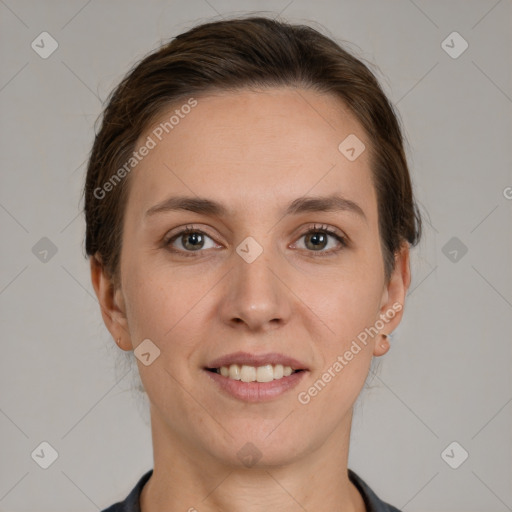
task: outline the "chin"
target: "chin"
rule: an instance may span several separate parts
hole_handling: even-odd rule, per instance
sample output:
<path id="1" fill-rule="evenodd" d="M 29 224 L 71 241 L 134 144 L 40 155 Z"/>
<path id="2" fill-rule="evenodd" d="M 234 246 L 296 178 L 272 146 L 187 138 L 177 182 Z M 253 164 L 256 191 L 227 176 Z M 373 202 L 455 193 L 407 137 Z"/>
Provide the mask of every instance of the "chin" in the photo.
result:
<path id="1" fill-rule="evenodd" d="M 247 428 L 240 428 L 234 436 L 221 446 L 217 445 L 212 455 L 226 465 L 240 469 L 244 468 L 251 469 L 267 469 L 273 467 L 286 466 L 298 460 L 307 450 L 307 446 L 303 445 L 306 436 L 295 436 L 285 427 L 279 432 L 279 426 L 273 433 L 271 428 L 264 428 L 260 425 Z M 282 418 L 273 425 L 278 425 Z"/>

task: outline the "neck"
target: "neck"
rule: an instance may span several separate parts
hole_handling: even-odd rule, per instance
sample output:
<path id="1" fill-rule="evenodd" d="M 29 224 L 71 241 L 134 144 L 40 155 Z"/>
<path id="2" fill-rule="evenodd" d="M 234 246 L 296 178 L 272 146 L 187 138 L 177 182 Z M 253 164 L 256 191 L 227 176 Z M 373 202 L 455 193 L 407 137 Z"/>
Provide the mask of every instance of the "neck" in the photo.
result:
<path id="1" fill-rule="evenodd" d="M 141 495 L 141 512 L 173 511 L 206 512 L 233 512 L 241 510 L 245 512 L 261 512 L 269 510 L 301 510 L 359 512 L 366 512 L 363 500 L 358 490 L 349 479 L 347 470 L 350 429 L 352 414 L 331 435 L 323 446 L 289 464 L 247 468 L 225 464 L 178 438 L 162 420 L 152 406 L 151 422 L 154 456 L 153 474 L 143 488 Z"/>

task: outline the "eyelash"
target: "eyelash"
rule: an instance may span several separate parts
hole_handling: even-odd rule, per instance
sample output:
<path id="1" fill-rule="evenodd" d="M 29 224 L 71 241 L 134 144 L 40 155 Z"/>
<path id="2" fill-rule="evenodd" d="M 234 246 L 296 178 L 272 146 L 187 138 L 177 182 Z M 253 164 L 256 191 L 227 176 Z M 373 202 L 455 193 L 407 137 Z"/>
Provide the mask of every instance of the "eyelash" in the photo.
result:
<path id="1" fill-rule="evenodd" d="M 335 238 L 340 243 L 341 247 L 336 249 L 331 249 L 327 251 L 312 251 L 306 250 L 307 252 L 314 253 L 316 257 L 323 257 L 335 255 L 340 251 L 348 246 L 348 240 L 330 227 L 325 225 L 313 225 L 298 238 L 298 240 L 307 235 L 312 233 L 323 232 Z M 186 257 L 197 257 L 196 253 L 204 252 L 203 250 L 193 251 L 189 251 L 177 250 L 171 247 L 171 243 L 180 237 L 186 234 L 195 233 L 203 234 L 210 238 L 213 238 L 205 232 L 192 226 L 186 226 L 185 228 L 164 241 L 164 245 L 171 253 L 177 253 Z"/>

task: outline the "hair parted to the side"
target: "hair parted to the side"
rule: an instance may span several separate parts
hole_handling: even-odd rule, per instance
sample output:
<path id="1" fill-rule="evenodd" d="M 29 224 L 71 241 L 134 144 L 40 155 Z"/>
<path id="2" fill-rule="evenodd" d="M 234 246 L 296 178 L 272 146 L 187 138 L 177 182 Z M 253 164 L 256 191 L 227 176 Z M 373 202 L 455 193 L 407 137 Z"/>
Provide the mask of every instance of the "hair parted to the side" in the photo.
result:
<path id="1" fill-rule="evenodd" d="M 263 17 L 251 16 L 205 23 L 179 35 L 140 61 L 126 76 L 108 98 L 100 129 L 95 138 L 88 165 L 84 190 L 86 227 L 85 251 L 88 256 L 96 256 L 117 286 L 120 282 L 120 262 L 125 206 L 131 180 L 129 174 L 100 199 L 95 193 L 128 161 L 134 150 L 136 141 L 158 115 L 177 102 L 218 90 L 234 91 L 246 88 L 281 87 L 299 87 L 329 93 L 340 99 L 354 115 L 368 135 L 372 177 L 377 197 L 380 233 L 386 281 L 390 277 L 395 261 L 395 254 L 405 242 L 415 246 L 421 237 L 422 225 L 421 216 L 415 201 L 403 144 L 403 135 L 395 112 L 374 75 L 364 63 L 332 40 L 309 26 L 292 24 Z"/>

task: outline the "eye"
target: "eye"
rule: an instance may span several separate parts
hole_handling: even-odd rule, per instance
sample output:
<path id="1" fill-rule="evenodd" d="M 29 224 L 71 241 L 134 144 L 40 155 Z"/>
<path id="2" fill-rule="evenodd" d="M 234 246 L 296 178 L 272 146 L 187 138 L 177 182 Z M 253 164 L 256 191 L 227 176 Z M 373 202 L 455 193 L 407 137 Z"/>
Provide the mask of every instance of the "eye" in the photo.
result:
<path id="1" fill-rule="evenodd" d="M 303 237 L 305 240 L 304 244 L 306 249 L 310 252 L 315 252 L 319 253 L 318 256 L 326 256 L 335 253 L 348 246 L 347 239 L 335 230 L 327 226 L 322 225 L 318 226 L 315 225 L 303 234 L 299 239 L 300 241 Z M 330 246 L 329 245 L 329 238 L 334 239 L 334 248 L 332 248 L 332 243 L 330 250 L 323 250 Z"/>
<path id="2" fill-rule="evenodd" d="M 329 226 L 321 225 L 319 226 L 315 225 L 303 234 L 298 240 L 305 239 L 305 251 L 317 253 L 315 256 L 329 256 L 335 254 L 349 245 L 345 237 Z M 200 253 L 204 249 L 217 248 L 219 247 L 209 235 L 203 231 L 192 226 L 186 226 L 185 228 L 169 237 L 164 242 L 164 246 L 174 253 L 178 253 L 184 256 L 197 256 L 193 253 Z M 331 240 L 331 247 L 334 239 L 334 247 L 329 248 L 330 238 Z M 292 245 L 294 249 L 298 242 Z"/>
<path id="3" fill-rule="evenodd" d="M 188 253 L 199 252 L 203 249 L 206 249 L 218 247 L 210 236 L 203 231 L 192 227 L 186 227 L 186 228 L 173 235 L 164 242 L 165 246 L 169 248 L 172 252 L 177 252 L 182 253 L 187 256 L 193 256 L 193 254 L 185 254 Z M 207 242 L 207 239 L 211 241 L 209 246 Z M 177 243 L 178 247 L 174 244 Z"/>

